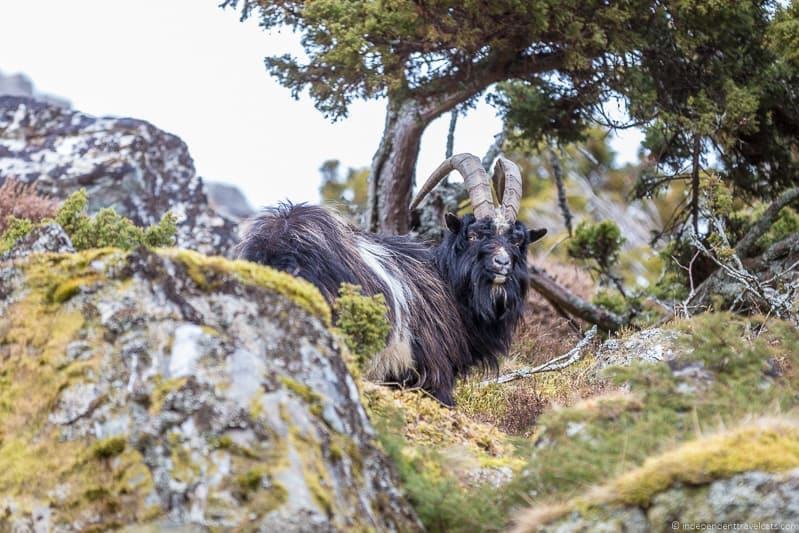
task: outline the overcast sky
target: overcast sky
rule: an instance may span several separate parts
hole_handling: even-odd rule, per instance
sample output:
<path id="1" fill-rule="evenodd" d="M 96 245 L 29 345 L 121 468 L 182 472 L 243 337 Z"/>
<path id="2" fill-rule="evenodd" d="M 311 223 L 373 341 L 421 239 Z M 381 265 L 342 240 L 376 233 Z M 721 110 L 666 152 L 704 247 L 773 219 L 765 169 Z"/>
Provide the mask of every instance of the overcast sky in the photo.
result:
<path id="1" fill-rule="evenodd" d="M 385 101 L 359 102 L 352 106 L 350 117 L 335 124 L 324 119 L 307 96 L 296 101 L 264 71 L 264 56 L 298 50 L 297 38 L 287 32 L 266 35 L 253 21 L 241 24 L 236 13 L 218 8 L 219 0 L 0 0 L 0 71 L 5 74 L 24 73 L 32 79 L 38 90 L 69 99 L 75 109 L 95 115 L 128 116 L 148 120 L 158 127 L 180 136 L 188 145 L 200 175 L 208 179 L 233 183 L 242 189 L 256 208 L 287 198 L 297 201 L 318 201 L 319 167 L 325 159 L 340 159 L 345 166 L 368 166 L 382 133 Z M 492 108 L 483 103 L 457 123 L 455 150 L 482 154 L 501 125 Z M 428 175 L 444 156 L 448 117 L 443 117 L 426 129 L 417 171 L 420 176 Z M 613 143 L 623 160 L 633 159 L 638 144 L 635 135 Z"/>

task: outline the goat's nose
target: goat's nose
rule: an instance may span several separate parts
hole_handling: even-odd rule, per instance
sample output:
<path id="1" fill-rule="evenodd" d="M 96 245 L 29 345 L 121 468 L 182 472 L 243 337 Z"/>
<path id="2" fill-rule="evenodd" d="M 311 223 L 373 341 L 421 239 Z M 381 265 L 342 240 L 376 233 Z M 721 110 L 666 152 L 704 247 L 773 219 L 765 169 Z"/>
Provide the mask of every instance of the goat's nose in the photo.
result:
<path id="1" fill-rule="evenodd" d="M 510 265 L 510 258 L 508 254 L 504 252 L 497 254 L 493 256 L 493 265 L 501 269 L 506 268 Z"/>

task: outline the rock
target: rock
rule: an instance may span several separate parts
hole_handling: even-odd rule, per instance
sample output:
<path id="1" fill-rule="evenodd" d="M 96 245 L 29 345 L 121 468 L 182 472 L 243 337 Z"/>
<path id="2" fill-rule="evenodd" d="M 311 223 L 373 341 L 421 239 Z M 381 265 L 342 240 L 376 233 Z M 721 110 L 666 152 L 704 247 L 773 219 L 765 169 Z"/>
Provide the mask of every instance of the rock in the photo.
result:
<path id="1" fill-rule="evenodd" d="M 255 214 L 255 210 L 251 206 L 246 198 L 239 188 L 233 185 L 223 183 L 206 181 L 205 186 L 210 206 L 224 216 L 232 220 L 239 221 L 243 220 Z"/>
<path id="2" fill-rule="evenodd" d="M 215 258 L 181 250 L 123 252 L 105 249 L 69 254 L 33 254 L 0 263 L 0 352 L 0 529 L 56 531 L 104 530 L 122 527 L 195 530 L 199 528 L 275 531 L 412 531 L 421 529 L 414 512 L 401 494 L 393 468 L 374 441 L 375 435 L 334 337 L 328 330 L 331 312 L 315 288 L 305 282 L 258 265 Z"/>
<path id="3" fill-rule="evenodd" d="M 572 512 L 556 522 L 542 526 L 539 530 L 556 532 L 591 531 L 625 531 L 633 533 L 664 532 L 694 528 L 700 524 L 789 524 L 799 522 L 799 468 L 785 472 L 772 473 L 759 471 L 748 472 L 700 486 L 682 486 L 676 487 L 655 496 L 650 507 L 646 510 L 635 507 L 607 508 L 593 511 L 589 513 Z"/>
<path id="4" fill-rule="evenodd" d="M 640 467 L 565 503 L 537 507 L 518 517 L 515 531 L 596 531 L 663 532 L 696 528 L 700 524 L 787 524 L 799 521 L 799 452 L 799 426 L 794 419 L 762 419 L 716 435 L 704 436 L 658 456 L 651 457 Z"/>
<path id="5" fill-rule="evenodd" d="M 66 99 L 48 94 L 42 93 L 35 89 L 33 82 L 23 74 L 19 74 L 7 75 L 0 72 L 0 95 L 32 97 L 36 99 L 47 103 L 53 105 L 65 108 L 71 108 L 70 104 Z"/>
<path id="6" fill-rule="evenodd" d="M 653 328 L 639 331 L 623 339 L 610 339 L 604 342 L 597 352 L 592 371 L 593 376 L 599 375 L 608 367 L 625 367 L 635 363 L 651 363 L 664 362 L 668 364 L 676 381 L 676 392 L 683 394 L 694 394 L 707 389 L 713 379 L 713 375 L 704 368 L 704 362 L 690 359 L 691 349 L 686 341 L 686 335 L 672 329 Z"/>
<path id="7" fill-rule="evenodd" d="M 628 366 L 635 362 L 657 362 L 673 360 L 680 351 L 678 344 L 681 338 L 677 331 L 658 328 L 652 328 L 636 332 L 625 339 L 611 339 L 604 342 L 596 354 L 595 370 L 599 371 L 611 366 Z"/>
<path id="8" fill-rule="evenodd" d="M 727 479 L 718 480 L 700 488 L 680 486 L 664 492 L 655 497 L 647 514 L 651 524 L 670 524 L 674 520 L 691 523 L 744 523 L 748 522 L 777 523 L 790 523 L 799 521 L 799 468 L 785 472 L 774 473 L 759 471 L 746 472 Z"/>
<path id="9" fill-rule="evenodd" d="M 3 254 L 0 254 L 0 261 L 3 261 L 25 256 L 34 253 L 50 252 L 65 253 L 75 252 L 69 237 L 60 225 L 54 223 L 50 223 L 42 226 L 37 226 L 26 235 L 18 240 L 12 248 Z"/>
<path id="10" fill-rule="evenodd" d="M 98 118 L 28 98 L 0 95 L 0 182 L 11 177 L 24 182 L 35 182 L 40 193 L 63 199 L 80 188 L 86 188 L 89 198 L 89 209 L 91 213 L 110 206 L 142 227 L 155 223 L 169 210 L 178 217 L 177 242 L 179 246 L 210 254 L 226 254 L 236 241 L 236 224 L 209 207 L 202 180 L 197 175 L 186 145 L 177 137 L 163 131 L 144 121 L 128 118 Z"/>

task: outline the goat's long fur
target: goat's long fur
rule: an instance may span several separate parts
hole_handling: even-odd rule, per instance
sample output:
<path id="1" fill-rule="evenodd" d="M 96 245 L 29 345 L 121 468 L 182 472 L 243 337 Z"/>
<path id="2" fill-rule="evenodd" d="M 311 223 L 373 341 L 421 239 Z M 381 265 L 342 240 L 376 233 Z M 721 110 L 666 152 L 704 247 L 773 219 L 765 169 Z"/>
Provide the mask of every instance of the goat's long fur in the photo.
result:
<path id="1" fill-rule="evenodd" d="M 386 299 L 392 329 L 386 349 L 373 357 L 366 374 L 370 380 L 426 389 L 445 404 L 451 405 L 455 378 L 475 366 L 497 369 L 497 356 L 508 351 L 513 329 L 521 314 L 527 288 L 526 249 L 529 238 L 523 226 L 515 222 L 519 244 L 510 247 L 514 267 L 502 285 L 492 283 L 493 276 L 477 265 L 503 244 L 491 241 L 484 245 L 472 245 L 466 232 L 496 232 L 490 220 L 477 221 L 469 214 L 462 221 L 453 216 L 453 225 L 442 243 L 433 248 L 407 237 L 373 235 L 358 229 L 323 207 L 287 204 L 268 209 L 252 222 L 238 250 L 240 257 L 282 270 L 305 279 L 317 286 L 328 302 L 333 304 L 342 283 L 360 284 L 365 294 L 382 293 Z"/>

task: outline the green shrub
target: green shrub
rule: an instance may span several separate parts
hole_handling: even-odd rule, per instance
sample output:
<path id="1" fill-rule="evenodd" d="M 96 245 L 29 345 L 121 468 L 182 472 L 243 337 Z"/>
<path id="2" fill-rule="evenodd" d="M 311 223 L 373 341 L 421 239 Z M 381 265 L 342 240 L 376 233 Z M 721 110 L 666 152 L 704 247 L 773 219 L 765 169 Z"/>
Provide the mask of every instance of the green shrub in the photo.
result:
<path id="1" fill-rule="evenodd" d="M 141 246 L 157 247 L 174 245 L 176 230 L 176 218 L 170 213 L 165 214 L 158 224 L 143 228 L 136 226 L 131 220 L 118 214 L 112 208 L 101 209 L 93 218 L 87 215 L 88 198 L 85 190 L 81 189 L 68 197 L 55 215 L 54 221 L 62 227 L 69 236 L 76 250 L 84 250 L 93 248 L 114 247 L 126 250 Z M 9 217 L 6 230 L 0 238 L 0 252 L 7 250 L 21 237 L 27 234 L 35 227 L 49 223 L 51 219 L 45 219 L 35 225 L 31 220 Z"/>
<path id="2" fill-rule="evenodd" d="M 609 310 L 619 315 L 623 315 L 629 311 L 630 307 L 623 296 L 616 291 L 604 290 L 599 290 L 592 300 L 594 304 Z"/>
<path id="3" fill-rule="evenodd" d="M 357 358 L 357 363 L 361 368 L 374 355 L 384 349 L 391 329 L 387 316 L 387 309 L 384 296 L 380 294 L 369 296 L 362 295 L 361 286 L 343 283 L 340 288 L 339 295 L 334 306 L 334 310 L 336 314 L 336 327 L 342 332 L 346 345 Z"/>
<path id="4" fill-rule="evenodd" d="M 609 275 L 609 270 L 618 260 L 621 247 L 625 241 L 618 227 L 614 222 L 606 220 L 596 224 L 581 222 L 575 230 L 574 235 L 569 242 L 567 251 L 569 256 L 574 259 L 587 262 L 594 261 L 599 272 Z"/>
<path id="5" fill-rule="evenodd" d="M 22 218 L 17 218 L 13 216 L 9 216 L 5 222 L 6 228 L 0 237 L 0 253 L 4 252 L 10 249 L 17 240 L 25 236 L 33 229 L 34 225 L 30 220 Z"/>

